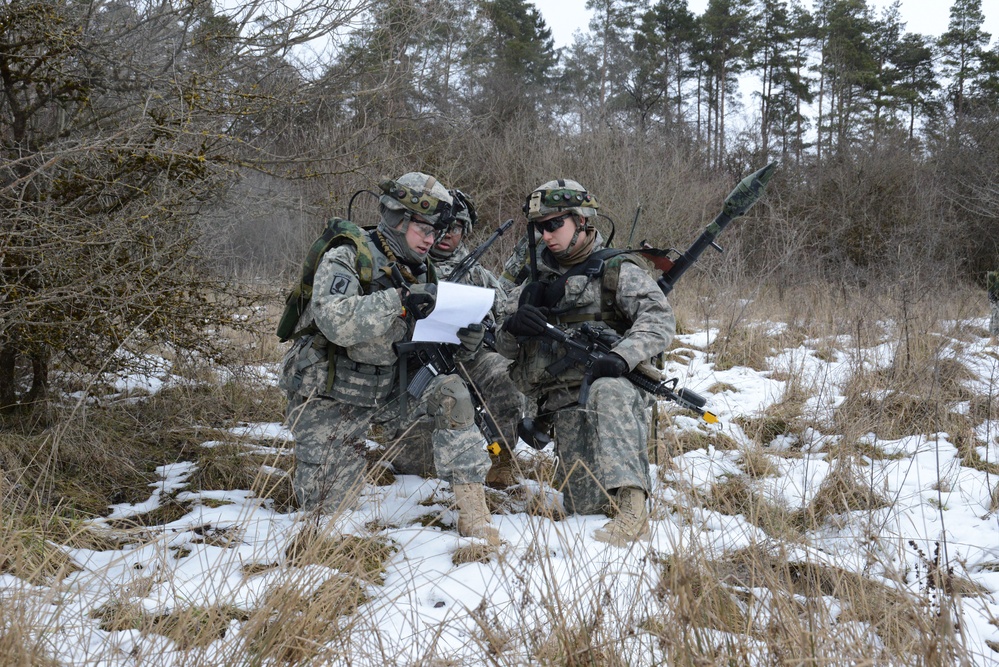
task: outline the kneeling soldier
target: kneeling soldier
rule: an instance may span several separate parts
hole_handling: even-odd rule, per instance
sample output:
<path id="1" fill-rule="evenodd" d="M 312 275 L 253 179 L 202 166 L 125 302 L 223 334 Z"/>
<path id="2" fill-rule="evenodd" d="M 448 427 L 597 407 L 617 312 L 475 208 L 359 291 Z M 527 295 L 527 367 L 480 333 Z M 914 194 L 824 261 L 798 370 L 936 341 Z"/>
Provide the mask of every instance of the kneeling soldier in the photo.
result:
<path id="1" fill-rule="evenodd" d="M 400 400 L 400 361 L 393 344 L 410 339 L 416 320 L 426 317 L 436 305 L 436 276 L 428 259 L 429 250 L 451 223 L 452 196 L 434 177 L 415 172 L 381 183 L 380 222 L 375 230 L 361 230 L 347 223 L 353 231 L 334 238 L 315 270 L 313 295 L 298 320 L 293 337 L 297 341 L 285 358 L 281 385 L 289 394 L 287 417 L 296 439 L 295 493 L 303 509 L 333 512 L 353 506 L 364 483 L 367 426 L 378 423 L 388 448 L 387 458 L 399 473 L 425 475 L 434 473 L 452 484 L 459 510 L 458 530 L 462 535 L 500 541 L 485 501 L 483 482 L 490 465 L 485 439 L 476 426 L 469 390 L 457 374 L 441 374 L 432 379 L 417 402 Z M 457 332 L 462 342 L 458 355 L 473 356 L 482 344 L 483 328 L 476 323 Z"/>

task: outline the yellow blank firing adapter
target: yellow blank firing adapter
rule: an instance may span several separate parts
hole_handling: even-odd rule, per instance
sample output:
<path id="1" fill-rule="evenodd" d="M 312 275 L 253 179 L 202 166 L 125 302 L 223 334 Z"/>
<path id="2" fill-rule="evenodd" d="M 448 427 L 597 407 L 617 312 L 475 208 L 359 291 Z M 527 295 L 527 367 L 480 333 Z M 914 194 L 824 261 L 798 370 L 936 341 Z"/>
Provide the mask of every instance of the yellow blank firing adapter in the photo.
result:
<path id="1" fill-rule="evenodd" d="M 487 445 L 487 451 L 494 456 L 499 456 L 500 452 L 501 452 L 501 448 L 498 442 L 495 441 Z"/>

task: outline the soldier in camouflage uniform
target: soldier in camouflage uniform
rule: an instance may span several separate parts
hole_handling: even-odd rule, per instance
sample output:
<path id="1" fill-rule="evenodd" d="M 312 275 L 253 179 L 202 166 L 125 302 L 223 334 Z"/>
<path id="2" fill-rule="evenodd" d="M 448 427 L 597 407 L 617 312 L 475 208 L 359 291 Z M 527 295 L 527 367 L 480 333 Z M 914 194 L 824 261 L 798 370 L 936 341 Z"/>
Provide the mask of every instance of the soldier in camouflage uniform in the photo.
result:
<path id="1" fill-rule="evenodd" d="M 650 424 L 650 397 L 620 376 L 667 349 L 675 332 L 675 317 L 664 295 L 636 256 L 621 253 L 603 263 L 603 271 L 582 271 L 598 259 L 590 256 L 601 248 L 603 239 L 590 220 L 596 215 L 597 201 L 577 182 L 569 180 L 548 181 L 529 195 L 525 206 L 530 232 L 540 231 L 546 248 L 536 254 L 537 274 L 510 295 L 520 306 L 504 321 L 497 336 L 497 351 L 514 360 L 510 374 L 527 396 L 539 398 L 540 416 L 553 423 L 558 463 L 557 473 L 566 511 L 584 514 L 604 512 L 614 517 L 595 532 L 596 539 L 621 546 L 648 535 L 647 497 L 650 486 L 647 441 Z M 585 407 L 577 404 L 583 373 L 573 367 L 555 378 L 545 369 L 564 355 L 562 347 L 541 335 L 548 324 L 567 329 L 580 328 L 585 322 L 598 328 L 611 328 L 624 337 L 593 365 L 590 395 Z"/>
<path id="2" fill-rule="evenodd" d="M 471 390 L 477 391 L 500 431 L 501 447 L 499 454 L 494 458 L 486 479 L 487 485 L 503 488 L 516 484 L 512 451 L 518 441 L 517 426 L 524 413 L 526 399 L 513 383 L 508 372 L 509 360 L 493 351 L 482 347 L 473 359 L 463 364 L 472 385 Z M 469 253 L 463 241 L 470 234 L 476 221 L 474 203 L 470 197 L 458 190 L 451 190 L 454 206 L 455 221 L 431 249 L 430 254 L 435 267 L 442 279 L 446 279 Z M 493 289 L 496 295 L 493 308 L 493 319 L 498 322 L 504 318 L 507 296 L 498 279 L 477 261 L 460 282 L 466 284 Z"/>
<path id="3" fill-rule="evenodd" d="M 415 172 L 382 183 L 381 218 L 376 230 L 362 232 L 372 260 L 374 278 L 367 286 L 361 282 L 357 248 L 349 242 L 334 246 L 324 254 L 315 273 L 313 297 L 300 319 L 298 329 L 316 333 L 300 336 L 285 358 L 281 384 L 289 393 L 287 417 L 296 439 L 295 493 L 303 509 L 334 512 L 354 504 L 364 482 L 367 426 L 380 424 L 384 443 L 389 445 L 387 458 L 399 473 L 427 475 L 433 473 L 452 484 L 459 508 L 458 532 L 498 544 L 498 536 L 485 503 L 483 483 L 490 464 L 485 439 L 474 423 L 474 411 L 467 388 L 459 375 L 437 375 L 417 401 L 409 401 L 407 414 L 401 414 L 398 359 L 392 343 L 410 339 L 415 321 L 427 316 L 436 303 L 436 277 L 427 256 L 436 238 L 450 224 L 452 197 L 434 177 Z M 471 358 L 481 346 L 484 330 L 478 323 L 459 330 L 459 358 Z M 393 265 L 400 270 L 406 285 L 400 288 L 387 278 Z"/>

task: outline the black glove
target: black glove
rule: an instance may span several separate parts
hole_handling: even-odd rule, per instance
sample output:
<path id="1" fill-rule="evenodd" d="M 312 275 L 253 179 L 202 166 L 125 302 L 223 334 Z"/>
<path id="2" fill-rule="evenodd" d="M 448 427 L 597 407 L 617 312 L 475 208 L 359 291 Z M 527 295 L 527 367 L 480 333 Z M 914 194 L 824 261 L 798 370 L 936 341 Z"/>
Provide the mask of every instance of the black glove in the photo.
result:
<path id="1" fill-rule="evenodd" d="M 461 328 L 457 330 L 456 334 L 465 350 L 473 354 L 479 350 L 483 342 L 485 331 L 485 327 L 477 322 Z"/>
<path id="2" fill-rule="evenodd" d="M 509 317 L 504 321 L 503 328 L 510 333 L 516 336 L 538 336 L 545 331 L 547 323 L 547 308 L 539 308 L 532 305 L 526 304 L 521 306 Z"/>
<path id="3" fill-rule="evenodd" d="M 426 318 L 434 309 L 436 302 L 436 295 L 437 285 L 430 283 L 426 284 L 414 284 L 403 288 L 402 298 L 401 296 L 402 303 L 408 314 L 412 315 L 414 319 L 418 320 Z"/>
<path id="4" fill-rule="evenodd" d="M 518 306 L 529 305 L 539 306 L 544 300 L 546 288 L 545 284 L 540 282 L 533 282 L 526 285 L 521 292 L 519 299 Z"/>
<path id="5" fill-rule="evenodd" d="M 591 368 L 592 376 L 595 379 L 605 377 L 620 377 L 630 370 L 628 364 L 623 358 L 616 354 L 612 353 L 605 353 L 593 361 Z"/>

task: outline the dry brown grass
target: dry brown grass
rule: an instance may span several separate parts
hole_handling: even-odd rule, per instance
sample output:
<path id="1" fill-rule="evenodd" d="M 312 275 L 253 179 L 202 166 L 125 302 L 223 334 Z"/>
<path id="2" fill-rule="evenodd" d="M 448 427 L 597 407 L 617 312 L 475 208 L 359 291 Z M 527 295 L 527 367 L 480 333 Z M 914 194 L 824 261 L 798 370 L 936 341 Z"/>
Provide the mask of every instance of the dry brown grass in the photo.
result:
<path id="1" fill-rule="evenodd" d="M 398 546 L 381 536 L 365 537 L 331 534 L 320 530 L 311 524 L 306 523 L 286 549 L 286 555 L 289 565 L 300 567 L 309 564 L 323 565 L 372 583 L 380 584 L 384 577 L 386 564 L 398 550 Z"/>
<path id="2" fill-rule="evenodd" d="M 46 539 L 44 534 L 32 529 L 11 529 L 0 526 L 0 573 L 13 575 L 37 585 L 50 585 L 79 569 L 59 547 Z"/>
<path id="3" fill-rule="evenodd" d="M 835 416 L 835 428 L 844 433 L 859 434 L 870 431 L 885 439 L 897 439 L 907 435 L 959 430 L 964 418 L 952 410 L 958 402 L 971 401 L 975 397 L 964 385 L 972 376 L 962 364 L 950 358 L 928 358 L 917 364 L 854 373 L 844 390 L 845 400 Z"/>
<path id="4" fill-rule="evenodd" d="M 669 415 L 660 415 L 661 427 L 659 431 L 662 435 L 659 443 L 660 447 L 659 461 L 664 461 L 688 452 L 713 447 L 719 450 L 730 451 L 738 449 L 738 443 L 730 437 L 720 431 L 711 429 L 685 430 L 675 430 L 668 427 Z"/>
<path id="5" fill-rule="evenodd" d="M 38 632 L 29 611 L 19 604 L 0 604 L 0 654 L 4 664 L 13 667 L 63 667 L 64 663 L 53 656 L 52 646 L 42 634 Z"/>
<path id="6" fill-rule="evenodd" d="M 706 312 L 728 332 L 709 353 L 715 362 L 759 366 L 769 353 L 807 339 L 827 341 L 820 357 L 888 341 L 897 345 L 895 358 L 887 369 L 859 371 L 847 387 L 847 403 L 835 413 L 835 425 L 813 423 L 802 408 L 809 395 L 795 369 L 784 371 L 785 395 L 774 405 L 738 422 L 752 443 L 738 442 L 712 429 L 674 431 L 662 414 L 656 451 L 664 469 L 685 452 L 705 447 L 739 452 L 742 474 L 720 480 L 706 495 L 674 486 L 675 526 L 695 536 L 671 555 L 649 550 L 647 557 L 660 564 L 652 588 L 663 610 L 635 618 L 611 618 L 599 607 L 565 605 L 556 589 L 542 602 L 543 633 L 501 623 L 487 604 L 469 612 L 480 631 L 468 640 L 481 649 L 483 662 L 502 665 L 518 660 L 547 665 L 625 665 L 623 642 L 651 637 L 667 664 L 690 666 L 748 664 L 846 664 L 957 665 L 962 654 L 951 611 L 957 598 L 982 594 L 979 586 L 934 555 L 921 554 L 921 593 L 801 556 L 811 529 L 848 520 L 849 513 L 871 512 L 889 502 L 873 484 L 863 460 L 890 456 L 861 436 L 873 431 L 882 439 L 916 427 L 948 431 L 963 464 L 999 474 L 999 464 L 979 459 L 974 426 L 998 414 L 996 399 L 967 393 L 968 370 L 951 359 L 932 325 L 947 308 L 908 321 L 906 334 L 875 324 L 899 305 L 889 300 L 788 288 L 782 305 L 774 295 L 761 292 L 749 307 L 715 298 L 685 320 L 700 323 Z M 105 512 L 109 503 L 145 501 L 156 465 L 187 460 L 196 464 L 185 491 L 246 488 L 282 509 L 294 508 L 289 477 L 266 469 L 290 472 L 293 457 L 263 452 L 226 430 L 241 422 L 280 422 L 283 400 L 279 393 L 237 381 L 227 385 L 174 388 L 138 402 L 88 406 L 53 433 L 7 425 L 0 433 L 0 496 L 11 511 L 0 523 L 0 570 L 42 585 L 56 583 L 74 568 L 55 544 L 107 549 L 154 540 L 154 528 L 185 514 L 192 507 L 169 496 L 157 511 L 120 521 L 107 534 L 85 529 L 81 519 Z M 400 547 L 378 534 L 386 527 L 372 523 L 366 536 L 329 534 L 305 523 L 280 562 L 245 563 L 244 577 L 269 576 L 270 587 L 259 608 L 179 606 L 169 614 L 151 613 L 140 603 L 158 581 L 152 576 L 138 578 L 93 613 L 105 631 L 132 630 L 169 637 L 192 665 L 203 648 L 221 638 L 244 653 L 227 656 L 231 664 L 319 664 L 351 660 L 352 633 L 372 628 L 363 605 L 382 580 Z M 779 435 L 799 435 L 805 427 L 844 434 L 839 444 L 823 450 L 833 469 L 807 507 L 793 512 L 758 493 L 776 469 L 776 459 L 764 447 Z M 51 665 L 27 607 L 6 605 L 0 605 L 0 653 L 17 665 Z M 697 542 L 702 510 L 744 517 L 768 536 L 767 543 L 721 554 Z M 527 604 L 523 572 L 513 572 L 495 551 L 475 545 L 453 551 L 452 564 L 480 563 L 505 580 L 503 585 Z M 503 511 L 534 511 L 558 521 L 560 516 L 523 488 L 489 502 Z M 520 461 L 527 478 L 552 483 L 552 457 L 542 453 Z M 239 538 L 239 530 L 205 526 L 194 541 L 226 547 Z M 452 510 L 438 499 L 430 499 L 435 508 L 416 523 L 440 526 Z M 531 567 L 550 568 L 548 548 L 532 544 Z M 455 664 L 430 640 L 425 665 Z M 785 333 L 769 335 L 751 321 L 788 321 Z M 278 354 L 262 337 L 253 354 L 262 358 Z M 187 375 L 209 381 L 214 376 L 193 365 Z M 967 415 L 955 414 L 951 407 L 967 401 Z M 166 556 L 183 558 L 188 547 L 180 546 Z M 94 460 L 104 469 L 95 472 L 83 463 Z M 665 503 L 652 504 L 659 520 Z M 394 656 L 364 656 L 374 663 Z M 742 308 L 737 317 L 725 309 Z"/>
<path id="7" fill-rule="evenodd" d="M 763 530 L 772 537 L 793 541 L 799 540 L 801 536 L 800 522 L 795 519 L 794 513 L 781 505 L 767 500 L 753 488 L 751 479 L 745 475 L 734 475 L 713 484 L 708 495 L 701 500 L 705 508 L 729 515 L 743 515 L 749 522 Z"/>
<path id="8" fill-rule="evenodd" d="M 831 517 L 853 511 L 870 511 L 889 506 L 889 501 L 874 489 L 869 479 L 865 478 L 861 467 L 851 457 L 842 457 L 834 463 L 832 468 L 807 506 L 796 512 L 796 519 L 801 525 L 812 527 L 820 525 Z"/>
<path id="9" fill-rule="evenodd" d="M 453 551 L 451 560 L 453 565 L 457 566 L 469 563 L 487 563 L 491 561 L 495 561 L 499 555 L 499 549 L 494 546 L 486 544 L 471 544 L 458 547 Z"/>
<path id="10" fill-rule="evenodd" d="M 278 664 L 321 664 L 344 652 L 349 642 L 349 627 L 342 624 L 340 619 L 353 613 L 368 599 L 365 587 L 353 577 L 335 573 L 320 583 L 302 577 L 292 578 L 272 588 L 268 593 L 260 609 L 250 614 L 239 633 L 249 641 L 249 653 L 260 663 L 274 661 Z"/>
<path id="11" fill-rule="evenodd" d="M 759 640 L 769 656 L 783 664 L 870 664 L 948 664 L 937 661 L 941 653 L 954 650 L 956 637 L 955 629 L 939 622 L 941 608 L 933 606 L 931 597 L 916 597 L 895 587 L 843 569 L 813 561 L 788 560 L 788 554 L 773 547 L 757 544 L 716 559 L 676 555 L 661 559 L 662 576 L 655 592 L 666 602 L 675 616 L 669 620 L 647 622 L 644 626 L 677 652 L 670 664 L 725 664 L 741 653 L 745 659 L 760 652 L 749 640 Z M 703 633 L 705 627 L 731 633 L 734 639 L 720 653 Z M 842 610 L 836 621 L 826 616 L 826 600 L 835 600 Z M 751 603 L 766 600 L 766 615 L 756 617 Z M 879 654 L 872 644 L 867 632 L 872 631 L 883 645 Z M 831 654 L 837 659 L 826 663 Z"/>
<path id="12" fill-rule="evenodd" d="M 728 370 L 737 366 L 744 366 L 760 371 L 768 369 L 767 357 L 772 356 L 779 348 L 779 338 L 761 331 L 756 328 L 739 327 L 720 334 L 707 346 L 708 360 L 713 363 L 716 370 Z"/>

